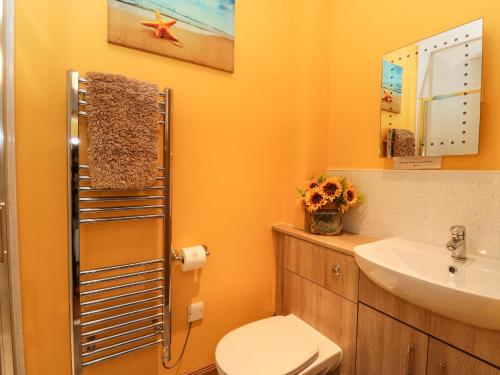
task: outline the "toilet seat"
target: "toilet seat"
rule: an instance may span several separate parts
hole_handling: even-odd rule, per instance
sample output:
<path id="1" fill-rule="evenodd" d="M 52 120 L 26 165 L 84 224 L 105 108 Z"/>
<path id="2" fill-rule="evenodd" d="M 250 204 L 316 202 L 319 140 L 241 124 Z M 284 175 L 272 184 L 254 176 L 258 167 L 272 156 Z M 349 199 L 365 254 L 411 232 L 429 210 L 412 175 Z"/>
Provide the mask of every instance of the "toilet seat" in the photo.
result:
<path id="1" fill-rule="evenodd" d="M 287 316 L 276 316 L 248 324 L 229 333 L 221 339 L 216 349 L 216 363 L 220 375 L 307 375 L 320 374 L 339 365 L 342 353 L 341 349 L 334 343 L 292 314 Z"/>

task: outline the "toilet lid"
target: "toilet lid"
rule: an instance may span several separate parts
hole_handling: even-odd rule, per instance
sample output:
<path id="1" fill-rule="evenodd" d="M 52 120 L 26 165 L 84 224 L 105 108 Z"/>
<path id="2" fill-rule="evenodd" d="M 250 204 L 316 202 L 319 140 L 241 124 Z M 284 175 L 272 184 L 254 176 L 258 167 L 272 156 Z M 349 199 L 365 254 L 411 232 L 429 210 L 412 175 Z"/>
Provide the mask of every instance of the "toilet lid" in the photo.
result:
<path id="1" fill-rule="evenodd" d="M 227 334 L 218 344 L 216 350 L 216 359 L 219 369 L 228 375 L 292 375 L 297 374 L 311 364 L 318 357 L 319 347 L 316 339 L 302 330 L 290 320 L 282 316 L 277 316 L 245 325 Z"/>

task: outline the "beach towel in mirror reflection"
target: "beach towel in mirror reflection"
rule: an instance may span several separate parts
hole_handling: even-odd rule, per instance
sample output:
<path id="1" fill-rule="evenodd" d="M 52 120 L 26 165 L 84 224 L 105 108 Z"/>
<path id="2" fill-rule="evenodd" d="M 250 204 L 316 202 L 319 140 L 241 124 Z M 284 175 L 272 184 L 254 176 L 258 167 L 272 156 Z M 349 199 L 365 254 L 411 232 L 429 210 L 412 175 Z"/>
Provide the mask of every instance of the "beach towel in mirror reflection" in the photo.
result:
<path id="1" fill-rule="evenodd" d="M 108 0 L 109 13 L 108 22 L 108 42 L 145 51 L 234 73 L 234 22 L 235 0 Z"/>
<path id="2" fill-rule="evenodd" d="M 465 155 L 474 155 L 479 153 L 479 140 L 482 70 L 483 18 L 409 45 L 384 55 L 382 65 L 380 156 L 385 157 Z"/>

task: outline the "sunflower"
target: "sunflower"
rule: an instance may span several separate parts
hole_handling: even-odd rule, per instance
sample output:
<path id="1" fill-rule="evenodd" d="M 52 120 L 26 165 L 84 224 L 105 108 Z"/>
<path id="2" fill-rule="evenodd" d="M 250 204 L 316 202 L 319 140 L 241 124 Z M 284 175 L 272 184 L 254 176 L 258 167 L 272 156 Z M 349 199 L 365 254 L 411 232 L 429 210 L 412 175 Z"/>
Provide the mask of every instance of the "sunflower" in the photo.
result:
<path id="1" fill-rule="evenodd" d="M 319 184 L 315 179 L 311 179 L 306 185 L 306 190 L 310 190 L 318 187 L 319 185 Z"/>
<path id="2" fill-rule="evenodd" d="M 316 187 L 306 192 L 304 196 L 304 202 L 309 212 L 314 212 L 323 206 L 327 203 L 327 198 L 319 187 Z"/>
<path id="3" fill-rule="evenodd" d="M 350 185 L 346 185 L 343 195 L 343 198 L 345 202 L 345 206 L 349 207 L 348 208 L 352 207 L 356 205 L 360 202 L 360 197 L 359 193 L 353 186 L 349 184 Z"/>
<path id="4" fill-rule="evenodd" d="M 332 202 L 342 194 L 342 186 L 341 182 L 338 178 L 334 177 L 336 178 L 329 178 L 319 186 L 322 191 L 327 198 L 329 202 Z"/>

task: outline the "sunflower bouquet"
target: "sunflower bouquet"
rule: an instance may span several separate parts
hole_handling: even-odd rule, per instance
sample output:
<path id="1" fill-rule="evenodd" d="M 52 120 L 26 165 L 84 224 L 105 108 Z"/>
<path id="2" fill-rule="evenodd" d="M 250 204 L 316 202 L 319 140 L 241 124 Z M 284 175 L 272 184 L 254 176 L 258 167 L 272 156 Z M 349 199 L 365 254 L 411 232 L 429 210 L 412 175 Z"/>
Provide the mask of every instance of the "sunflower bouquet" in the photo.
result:
<path id="1" fill-rule="evenodd" d="M 343 222 L 342 215 L 351 208 L 359 204 L 362 200 L 360 194 L 350 181 L 343 177 L 327 177 L 323 175 L 318 178 L 310 180 L 306 185 L 305 190 L 298 189 L 300 203 L 304 207 L 306 214 L 306 230 L 312 233 L 328 235 L 339 235 L 342 231 Z"/>

